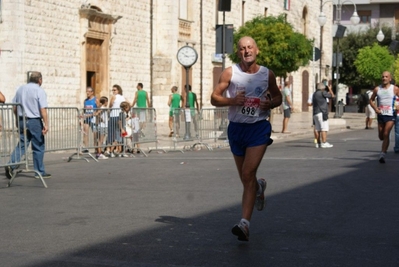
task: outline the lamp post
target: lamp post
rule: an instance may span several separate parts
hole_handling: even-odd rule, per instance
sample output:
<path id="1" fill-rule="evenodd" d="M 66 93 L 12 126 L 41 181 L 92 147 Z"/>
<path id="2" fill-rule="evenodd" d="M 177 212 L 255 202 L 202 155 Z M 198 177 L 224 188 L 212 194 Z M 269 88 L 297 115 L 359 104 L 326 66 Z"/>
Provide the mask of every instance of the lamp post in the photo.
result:
<path id="1" fill-rule="evenodd" d="M 323 7 L 326 3 L 331 2 L 336 8 L 336 23 L 339 30 L 341 23 L 342 10 L 342 6 L 345 2 L 349 2 L 353 4 L 354 8 L 354 11 L 350 19 L 352 23 L 352 24 L 357 25 L 360 21 L 360 17 L 358 16 L 355 3 L 349 0 L 341 2 L 341 0 L 337 0 L 336 2 L 331 0 L 329 0 L 322 2 L 322 0 L 321 1 L 320 14 L 318 18 L 319 26 L 323 27 L 327 21 L 327 17 L 326 16 L 323 12 Z M 337 49 L 335 61 L 336 65 L 336 92 L 335 109 L 335 113 L 334 117 L 337 118 L 339 117 L 338 108 L 338 102 L 339 80 L 339 51 L 339 39 L 343 37 L 336 36 L 337 40 Z"/>

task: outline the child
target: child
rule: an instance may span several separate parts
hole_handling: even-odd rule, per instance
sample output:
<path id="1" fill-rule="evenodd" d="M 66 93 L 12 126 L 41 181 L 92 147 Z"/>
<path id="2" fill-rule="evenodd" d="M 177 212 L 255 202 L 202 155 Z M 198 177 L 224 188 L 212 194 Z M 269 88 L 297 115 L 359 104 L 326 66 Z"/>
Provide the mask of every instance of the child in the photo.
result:
<path id="1" fill-rule="evenodd" d="M 96 158 L 99 159 L 108 159 L 108 157 L 103 154 L 102 153 L 102 147 L 104 143 L 105 137 L 108 131 L 107 127 L 108 125 L 108 114 L 106 110 L 108 105 L 108 98 L 104 96 L 100 98 L 100 109 L 98 109 L 93 118 L 93 124 L 98 126 L 96 127 L 97 133 L 97 139 Z"/>
<path id="2" fill-rule="evenodd" d="M 136 112 L 133 109 L 132 115 L 131 122 L 133 130 L 133 143 L 136 148 L 137 153 L 140 153 L 139 145 L 138 140 L 139 142 L 139 135 L 141 132 L 140 121 L 138 117 L 137 116 Z M 132 149 L 132 154 L 133 152 L 133 147 Z"/>
<path id="3" fill-rule="evenodd" d="M 126 101 L 125 101 L 120 104 L 120 109 L 121 107 L 122 111 L 119 116 L 119 121 L 118 123 L 121 134 L 123 138 L 124 150 L 126 153 L 126 147 L 130 147 L 131 149 L 131 138 L 132 130 L 130 126 L 130 119 L 131 121 L 130 112 L 131 107 L 130 104 Z M 130 157 L 125 153 L 123 153 L 119 156 L 124 157 Z M 121 147 L 120 152 L 122 152 L 122 148 Z"/>

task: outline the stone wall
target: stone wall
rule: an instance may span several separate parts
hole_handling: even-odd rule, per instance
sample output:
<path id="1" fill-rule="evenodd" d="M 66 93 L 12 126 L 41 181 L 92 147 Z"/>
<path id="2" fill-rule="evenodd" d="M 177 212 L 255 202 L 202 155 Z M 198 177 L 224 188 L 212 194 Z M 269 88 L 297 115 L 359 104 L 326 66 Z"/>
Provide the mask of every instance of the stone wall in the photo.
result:
<path id="1" fill-rule="evenodd" d="M 191 33 L 188 37 L 179 35 L 179 1 L 163 0 L 75 0 L 65 1 L 43 0 L 28 0 L 24 1 L 2 1 L 3 21 L 0 25 L 0 49 L 12 49 L 12 53 L 3 52 L 0 57 L 0 89 L 6 96 L 9 102 L 14 95 L 15 88 L 26 82 L 26 72 L 34 70 L 42 71 L 43 77 L 43 85 L 48 95 L 50 106 L 74 106 L 81 107 L 85 96 L 85 84 L 84 69 L 85 65 L 84 50 L 85 34 L 87 30 L 87 20 L 81 18 L 79 13 L 82 3 L 98 7 L 103 13 L 115 16 L 122 16 L 112 27 L 112 32 L 110 36 L 107 85 L 101 88 L 101 95 L 110 96 L 110 89 L 113 84 L 119 84 L 124 90 L 125 97 L 132 103 L 137 82 L 143 82 L 145 90 L 152 94 L 153 106 L 157 109 L 158 121 L 166 121 L 168 117 L 167 101 L 171 86 L 185 87 L 182 81 L 183 69 L 176 60 L 176 54 L 179 48 L 187 43 L 194 46 L 199 55 L 199 59 L 192 69 L 193 91 L 197 93 L 204 107 L 210 107 L 210 97 L 214 84 L 214 67 L 221 67 L 221 63 L 211 62 L 215 49 L 215 24 L 222 24 L 222 12 L 217 11 L 216 1 L 187 0 L 190 9 L 188 21 L 191 26 Z M 307 37 L 315 39 L 315 44 L 319 45 L 320 29 L 317 22 L 320 0 L 291 1 L 291 10 L 284 10 L 282 0 L 246 0 L 243 12 L 241 0 L 232 0 L 231 12 L 225 12 L 225 24 L 233 24 L 236 28 L 242 25 L 243 20 L 249 20 L 255 16 L 264 14 L 267 8 L 267 15 L 287 14 L 287 19 L 300 32 L 306 33 Z M 302 71 L 307 70 L 312 78 L 314 68 L 310 65 L 291 74 L 293 78 L 294 106 L 297 111 L 302 109 L 302 90 L 311 90 L 311 88 L 302 89 Z M 331 51 L 331 34 L 325 34 L 324 41 L 325 51 Z M 306 22 L 302 19 L 304 9 L 307 10 Z M 226 68 L 232 63 L 227 58 Z M 153 23 L 152 30 L 150 26 L 151 18 Z M 332 57 L 326 53 L 326 58 Z M 153 5 L 151 14 L 151 1 Z"/>

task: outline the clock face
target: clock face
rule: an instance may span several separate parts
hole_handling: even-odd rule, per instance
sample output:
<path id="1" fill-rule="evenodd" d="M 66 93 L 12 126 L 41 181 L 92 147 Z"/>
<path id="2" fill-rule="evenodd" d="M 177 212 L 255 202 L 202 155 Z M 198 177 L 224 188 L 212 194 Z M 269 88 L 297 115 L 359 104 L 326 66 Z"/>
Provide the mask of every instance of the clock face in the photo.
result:
<path id="1" fill-rule="evenodd" d="M 197 60 L 198 56 L 197 52 L 196 51 L 193 47 L 189 46 L 184 46 L 178 50 L 177 55 L 177 59 L 181 65 L 186 66 L 184 67 L 189 67 L 195 64 Z"/>

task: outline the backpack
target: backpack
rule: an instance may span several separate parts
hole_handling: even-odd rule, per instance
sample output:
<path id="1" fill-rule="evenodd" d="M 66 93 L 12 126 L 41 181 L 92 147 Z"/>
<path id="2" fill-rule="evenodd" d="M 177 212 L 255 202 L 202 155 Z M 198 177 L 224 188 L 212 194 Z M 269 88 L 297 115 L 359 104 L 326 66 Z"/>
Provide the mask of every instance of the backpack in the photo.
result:
<path id="1" fill-rule="evenodd" d="M 368 105 L 370 100 L 369 97 L 368 93 L 366 92 L 362 94 L 362 99 L 364 104 L 367 105 Z"/>

